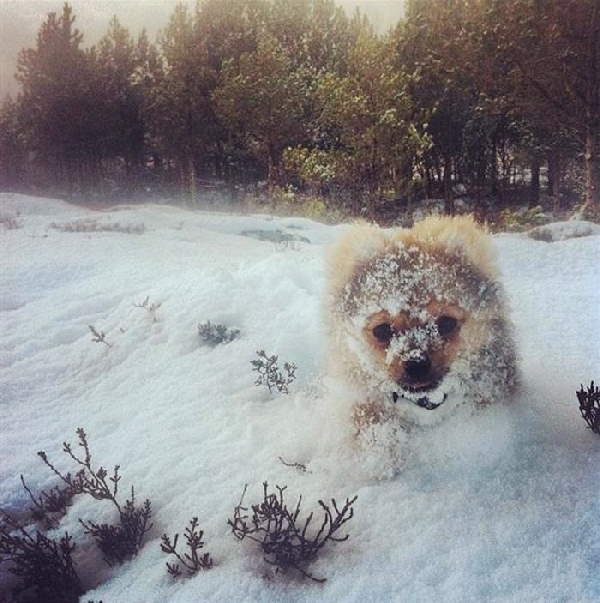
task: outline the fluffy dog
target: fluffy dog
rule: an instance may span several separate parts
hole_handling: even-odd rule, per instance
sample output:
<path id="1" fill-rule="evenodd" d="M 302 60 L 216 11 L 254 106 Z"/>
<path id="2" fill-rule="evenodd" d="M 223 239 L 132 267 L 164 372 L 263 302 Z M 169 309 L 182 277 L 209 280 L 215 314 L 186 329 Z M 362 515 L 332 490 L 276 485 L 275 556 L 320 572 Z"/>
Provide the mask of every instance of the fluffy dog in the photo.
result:
<path id="1" fill-rule="evenodd" d="M 327 311 L 334 373 L 346 384 L 353 407 L 353 418 L 359 432 L 369 426 L 393 421 L 405 430 L 416 424 L 424 425 L 438 422 L 460 405 L 479 406 L 508 398 L 515 387 L 516 375 L 515 350 L 502 287 L 498 281 L 489 236 L 469 217 L 441 218 L 433 217 L 416 224 L 413 228 L 388 231 L 369 225 L 353 226 L 333 248 L 329 258 L 329 299 Z"/>

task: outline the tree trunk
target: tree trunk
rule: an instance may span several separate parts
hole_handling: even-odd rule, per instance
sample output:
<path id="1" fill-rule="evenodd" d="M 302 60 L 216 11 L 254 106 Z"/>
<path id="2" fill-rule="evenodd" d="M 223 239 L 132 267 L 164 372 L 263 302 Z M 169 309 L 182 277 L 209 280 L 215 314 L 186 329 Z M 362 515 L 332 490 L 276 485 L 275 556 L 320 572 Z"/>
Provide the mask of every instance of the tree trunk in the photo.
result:
<path id="1" fill-rule="evenodd" d="M 444 212 L 448 215 L 454 215 L 455 211 L 454 202 L 454 197 L 452 187 L 452 174 L 451 169 L 452 163 L 450 157 L 446 157 L 444 164 L 444 172 L 443 174 L 444 178 L 443 182 L 444 186 Z"/>
<path id="2" fill-rule="evenodd" d="M 600 208 L 598 173 L 598 157 L 597 153 L 598 147 L 598 134 L 595 127 L 588 122 L 586 134 L 585 162 L 586 174 L 585 199 L 585 208 L 596 210 Z"/>
<path id="3" fill-rule="evenodd" d="M 553 211 L 555 212 L 560 211 L 560 194 L 562 174 L 561 173 L 561 161 L 559 149 L 553 149 L 550 153 L 548 159 L 548 193 L 553 199 Z"/>
<path id="4" fill-rule="evenodd" d="M 533 159 L 531 166 L 531 180 L 530 189 L 529 208 L 533 208 L 539 204 L 540 194 L 540 161 L 537 157 Z"/>

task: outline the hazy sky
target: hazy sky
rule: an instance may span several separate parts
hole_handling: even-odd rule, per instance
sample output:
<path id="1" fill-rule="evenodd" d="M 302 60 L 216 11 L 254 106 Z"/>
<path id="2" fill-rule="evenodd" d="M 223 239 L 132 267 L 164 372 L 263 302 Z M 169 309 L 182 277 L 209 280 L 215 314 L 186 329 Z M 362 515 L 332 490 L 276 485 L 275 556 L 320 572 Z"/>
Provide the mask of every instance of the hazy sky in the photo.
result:
<path id="1" fill-rule="evenodd" d="M 110 19 L 114 14 L 133 34 L 145 27 L 153 38 L 159 29 L 165 26 L 172 11 L 178 0 L 70 0 L 76 16 L 76 25 L 84 35 L 84 45 L 94 44 L 106 31 Z M 0 0 L 0 100 L 8 93 L 13 93 L 18 89 L 14 77 L 17 54 L 21 48 L 33 46 L 37 30 L 48 12 L 61 12 L 63 0 Z M 336 0 L 351 13 L 358 7 L 365 12 L 380 31 L 384 31 L 396 22 L 402 14 L 403 0 Z M 191 5 L 195 5 L 195 0 L 185 0 Z"/>

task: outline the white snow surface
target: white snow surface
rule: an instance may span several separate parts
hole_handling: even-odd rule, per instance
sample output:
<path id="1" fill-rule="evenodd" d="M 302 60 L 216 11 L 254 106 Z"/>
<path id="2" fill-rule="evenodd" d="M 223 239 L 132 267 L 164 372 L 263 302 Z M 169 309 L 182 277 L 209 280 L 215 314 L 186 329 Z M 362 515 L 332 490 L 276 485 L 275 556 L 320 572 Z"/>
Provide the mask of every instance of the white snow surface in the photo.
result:
<path id="1" fill-rule="evenodd" d="M 95 464 L 121 465 L 123 501 L 133 483 L 138 501 L 152 500 L 154 526 L 139 556 L 120 566 L 106 568 L 77 520 L 116 521 L 111 504 L 79 495 L 56 533 L 67 530 L 78 540 L 77 559 L 88 592 L 81 598 L 111 602 L 276 601 L 594 601 L 600 600 L 600 438 L 586 428 L 573 392 L 600 374 L 600 279 L 598 234 L 549 244 L 509 233 L 494 237 L 514 320 L 521 359 L 522 388 L 515 400 L 471 416 L 458 415 L 423 433 L 401 472 L 389 479 L 378 480 L 376 450 L 368 459 L 353 448 L 348 418 L 336 411 L 327 390 L 325 329 L 321 310 L 325 279 L 323 264 L 325 246 L 343 230 L 302 219 L 190 211 L 165 205 L 141 205 L 94 212 L 58 201 L 1 193 L 0 212 L 18 216 L 22 229 L 0 229 L 2 246 L 0 292 L 1 372 L 0 409 L 0 508 L 19 514 L 30 504 L 18 477 L 20 473 L 34 491 L 58 483 L 35 453 L 42 449 L 62 471 L 75 469 L 61 449 L 63 441 L 76 442 L 75 428 L 86 428 Z M 328 580 L 321 585 L 288 573 L 275 575 L 251 541 L 237 542 L 226 523 L 247 483 L 246 503 L 260 502 L 263 481 L 286 486 L 290 506 L 302 495 L 302 514 L 318 510 L 318 499 L 357 497 L 354 518 L 344 526 L 349 541 L 329 544 L 308 570 Z M 216 567 L 187 580 L 168 577 L 160 534 L 182 533 L 192 515 L 197 516 Z M 256 387 L 250 363 L 259 348 L 298 365 L 297 378 L 286 397 Z M 124 225 L 144 223 L 145 233 L 59 231 L 49 226 L 81 219 Z M 240 329 L 240 339 L 213 348 L 200 344 L 196 325 L 207 320 Z M 277 230 L 306 237 L 312 242 L 286 246 L 239 235 L 243 230 Z M 112 347 L 92 342 L 88 324 L 105 333 Z M 146 298 L 161 305 L 155 315 L 133 306 Z M 277 458 L 308 465 L 305 473 L 283 465 Z"/>
<path id="2" fill-rule="evenodd" d="M 600 234 L 600 225 L 584 220 L 571 219 L 567 221 L 555 222 L 538 226 L 528 231 L 528 236 L 531 238 L 548 242 L 562 241 L 567 239 Z"/>

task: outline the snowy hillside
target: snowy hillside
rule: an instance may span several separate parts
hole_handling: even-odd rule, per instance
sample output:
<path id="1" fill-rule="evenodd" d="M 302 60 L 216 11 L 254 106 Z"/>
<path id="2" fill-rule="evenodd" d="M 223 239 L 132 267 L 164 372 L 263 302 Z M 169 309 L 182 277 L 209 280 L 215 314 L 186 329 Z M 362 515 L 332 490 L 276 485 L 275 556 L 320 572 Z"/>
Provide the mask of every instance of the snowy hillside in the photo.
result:
<path id="1" fill-rule="evenodd" d="M 115 603 L 222 601 L 591 601 L 600 600 L 600 437 L 592 433 L 580 416 L 574 391 L 593 378 L 600 379 L 600 234 L 547 243 L 516 234 L 496 235 L 495 240 L 516 327 L 523 379 L 522 391 L 513 403 L 451 421 L 425 435 L 401 472 L 393 478 L 377 479 L 377 457 L 361 461 L 345 437 L 347 427 L 328 405 L 324 327 L 321 316 L 324 248 L 343 230 L 302 219 L 195 212 L 159 205 L 114 208 L 109 212 L 92 212 L 54 200 L 0 194 L 0 214 L 20 228 L 0 228 L 2 250 L 0 286 L 1 379 L 0 402 L 0 508 L 18 514 L 30 504 L 18 478 L 21 472 L 35 491 L 58 482 L 35 454 L 43 449 L 61 471 L 74 470 L 61 449 L 62 441 L 76 442 L 75 428 L 85 427 L 95 463 L 121 466 L 123 497 L 133 483 L 138 498 L 152 501 L 154 527 L 138 557 L 120 566 L 106 568 L 77 520 L 115 521 L 111 504 L 80 495 L 60 524 L 80 542 L 76 557 L 88 592 L 83 598 Z M 290 505 L 302 494 L 302 512 L 318 511 L 317 499 L 357 497 L 354 518 L 342 528 L 350 540 L 328 546 L 309 570 L 328 579 L 321 585 L 291 574 L 276 576 L 250 541 L 237 542 L 226 523 L 247 483 L 246 504 L 260 501 L 263 481 L 286 486 Z M 192 516 L 197 516 L 216 567 L 189 579 L 173 580 L 165 570 L 166 555 L 160 551 L 160 534 L 182 532 Z M 260 349 L 299 366 L 287 397 L 255 386 L 250 364 Z M 200 342 L 197 326 L 206 320 L 239 329 L 242 335 L 231 343 L 210 347 Z M 112 345 L 92 342 L 89 324 Z M 147 299 L 161 306 L 153 313 L 137 306 Z M 279 458 L 308 466 L 307 473 L 284 465 Z"/>

